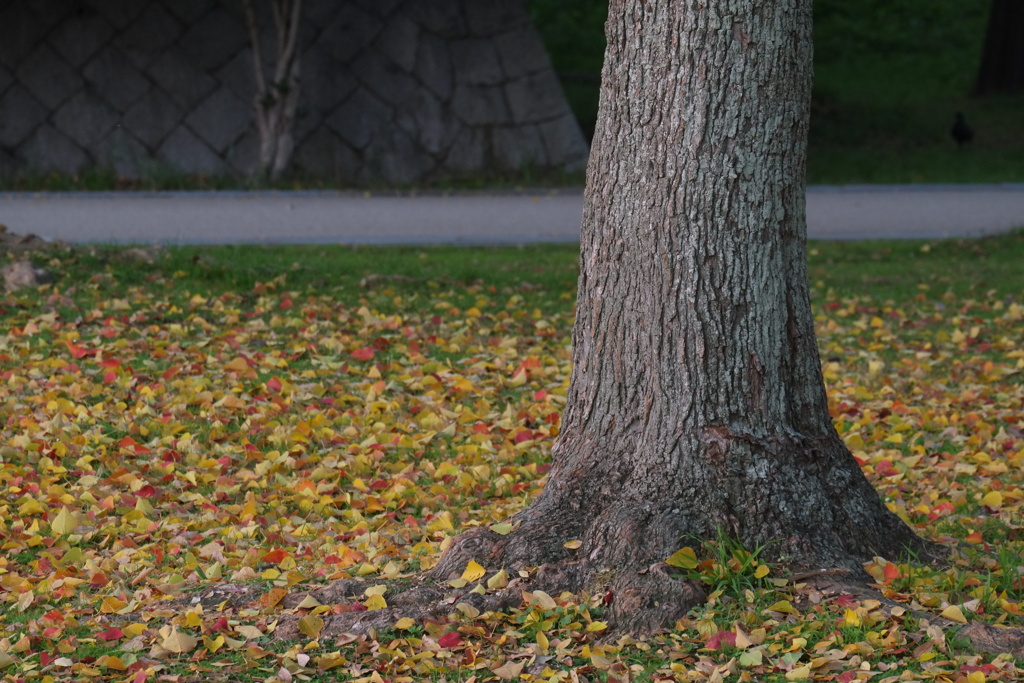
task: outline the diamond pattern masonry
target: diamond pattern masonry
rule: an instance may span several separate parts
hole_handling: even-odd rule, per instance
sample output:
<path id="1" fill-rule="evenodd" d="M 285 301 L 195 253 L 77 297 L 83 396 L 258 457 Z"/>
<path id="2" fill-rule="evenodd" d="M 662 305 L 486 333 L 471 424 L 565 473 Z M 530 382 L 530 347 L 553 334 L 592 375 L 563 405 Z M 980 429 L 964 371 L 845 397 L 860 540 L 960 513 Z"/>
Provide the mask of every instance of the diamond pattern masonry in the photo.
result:
<path id="1" fill-rule="evenodd" d="M 306 0 L 301 55 L 301 98 L 293 163 L 295 172 L 354 184 L 407 183 L 498 170 L 583 168 L 589 152 L 522 0 Z M 245 176 L 255 171 L 258 142 L 252 110 L 254 83 L 248 37 L 239 0 L 86 0 L 51 3 L 10 0 L 0 10 L 0 174 L 55 172 L 72 175 L 91 169 L 111 169 L 124 179 L 169 172 Z M 268 13 L 264 11 L 265 46 L 274 45 Z"/>

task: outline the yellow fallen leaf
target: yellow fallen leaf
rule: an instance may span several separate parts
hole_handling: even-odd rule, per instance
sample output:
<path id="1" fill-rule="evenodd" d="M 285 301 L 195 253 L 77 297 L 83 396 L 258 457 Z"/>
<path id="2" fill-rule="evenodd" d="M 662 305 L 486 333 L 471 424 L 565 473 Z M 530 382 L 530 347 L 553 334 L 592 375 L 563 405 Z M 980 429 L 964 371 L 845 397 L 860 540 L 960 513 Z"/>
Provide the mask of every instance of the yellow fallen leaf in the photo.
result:
<path id="1" fill-rule="evenodd" d="M 62 536 L 71 534 L 78 525 L 77 517 L 66 507 L 62 507 L 61 510 L 51 522 L 51 530 L 54 536 Z"/>
<path id="2" fill-rule="evenodd" d="M 941 612 L 941 616 L 951 621 L 962 623 L 968 623 L 960 607 L 953 605 L 951 605 Z"/>
<path id="3" fill-rule="evenodd" d="M 990 491 L 981 500 L 982 504 L 991 508 L 1000 508 L 1003 503 L 1003 497 L 999 491 Z"/>
<path id="4" fill-rule="evenodd" d="M 243 625 L 235 626 L 235 631 L 244 638 L 248 640 L 261 638 L 266 634 L 254 625 Z"/>
<path id="5" fill-rule="evenodd" d="M 170 634 L 161 641 L 160 645 L 165 649 L 172 652 L 180 654 L 189 652 L 195 648 L 198 643 L 198 639 L 184 632 L 174 629 Z"/>
<path id="6" fill-rule="evenodd" d="M 496 675 L 503 679 L 508 680 L 518 679 L 525 664 L 524 660 L 517 662 L 508 662 L 490 671 Z"/>
<path id="7" fill-rule="evenodd" d="M 787 672 L 785 676 L 787 680 L 802 680 L 810 677 L 810 665 L 804 665 Z"/>
<path id="8" fill-rule="evenodd" d="M 388 606 L 383 596 L 379 595 L 372 595 L 363 603 L 369 612 L 370 611 L 384 609 Z"/>
<path id="9" fill-rule="evenodd" d="M 689 547 L 684 547 L 676 552 L 666 560 L 666 564 L 685 569 L 692 569 L 698 567 L 698 561 L 694 550 Z"/>
<path id="10" fill-rule="evenodd" d="M 759 579 L 767 576 L 770 572 L 770 568 L 766 565 L 761 564 L 763 565 L 759 565 L 755 571 L 754 576 Z"/>
<path id="11" fill-rule="evenodd" d="M 403 617 L 396 622 L 394 626 L 395 630 L 407 630 L 415 626 L 417 622 L 413 619 L 408 617 Z"/>
<path id="12" fill-rule="evenodd" d="M 796 613 L 797 611 L 788 600 L 783 600 L 775 603 L 768 608 L 769 611 L 784 613 Z"/>
<path id="13" fill-rule="evenodd" d="M 510 533 L 513 528 L 512 524 L 508 523 L 500 523 L 491 526 L 490 530 L 497 534 L 502 535 L 506 535 Z"/>
<path id="14" fill-rule="evenodd" d="M 564 543 L 563 546 L 567 549 L 575 550 L 581 547 L 583 543 L 582 540 L 571 540 Z"/>
<path id="15" fill-rule="evenodd" d="M 847 627 L 857 627 L 861 626 L 861 618 L 854 610 L 846 609 L 844 615 L 844 625 Z"/>
<path id="16" fill-rule="evenodd" d="M 108 614 L 116 613 L 125 607 L 126 607 L 126 603 L 119 599 L 113 596 L 109 596 L 104 598 L 101 604 L 100 609 L 101 613 Z"/>
<path id="17" fill-rule="evenodd" d="M 984 673 L 980 671 L 975 671 L 968 674 L 966 679 L 967 683 L 986 683 L 986 677 Z"/>
<path id="18" fill-rule="evenodd" d="M 298 623 L 298 628 L 301 633 L 314 640 L 318 638 L 325 622 L 321 617 L 309 615 L 300 619 Z"/>
<path id="19" fill-rule="evenodd" d="M 296 607 L 296 609 L 311 609 L 323 605 L 316 598 L 311 595 L 306 595 L 300 603 Z"/>
<path id="20" fill-rule="evenodd" d="M 487 579 L 487 588 L 492 590 L 502 588 L 508 585 L 508 576 L 504 569 L 502 569 Z"/>
<path id="21" fill-rule="evenodd" d="M 602 631 L 608 628 L 606 623 L 601 621 L 594 621 L 587 625 L 586 630 L 588 632 L 595 632 Z"/>
<path id="22" fill-rule="evenodd" d="M 471 560 L 468 563 L 464 571 L 461 576 L 462 579 L 468 582 L 476 581 L 483 577 L 486 573 L 486 569 L 476 562 Z"/>

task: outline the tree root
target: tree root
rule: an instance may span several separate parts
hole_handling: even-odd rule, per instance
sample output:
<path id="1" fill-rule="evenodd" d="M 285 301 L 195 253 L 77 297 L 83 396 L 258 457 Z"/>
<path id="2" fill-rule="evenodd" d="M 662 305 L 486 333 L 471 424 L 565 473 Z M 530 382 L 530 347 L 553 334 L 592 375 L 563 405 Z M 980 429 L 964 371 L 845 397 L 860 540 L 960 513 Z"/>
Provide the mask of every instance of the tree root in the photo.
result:
<path id="1" fill-rule="evenodd" d="M 880 602 L 885 607 L 887 615 L 891 615 L 893 608 L 898 608 L 920 620 L 939 627 L 945 633 L 967 640 L 974 651 L 991 655 L 1009 654 L 1018 659 L 1024 658 L 1024 627 L 1003 627 L 977 622 L 964 624 L 947 619 L 941 616 L 913 609 L 886 596 L 867 582 L 856 582 L 836 574 L 821 573 L 808 579 L 808 583 L 814 585 L 818 591 L 831 595 L 850 595 L 862 601 L 871 599 Z"/>

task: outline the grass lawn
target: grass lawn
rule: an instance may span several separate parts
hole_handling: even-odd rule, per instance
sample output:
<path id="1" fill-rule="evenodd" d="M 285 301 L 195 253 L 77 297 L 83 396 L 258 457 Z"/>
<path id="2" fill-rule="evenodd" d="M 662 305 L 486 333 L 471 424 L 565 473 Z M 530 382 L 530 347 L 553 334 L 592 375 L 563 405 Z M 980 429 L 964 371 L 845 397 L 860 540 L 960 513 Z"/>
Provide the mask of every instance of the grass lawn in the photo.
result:
<path id="1" fill-rule="evenodd" d="M 39 259 L 58 274 L 56 284 L 0 297 L 0 407 L 0 676 L 9 681 L 287 681 L 323 677 L 370 682 L 440 680 L 649 681 L 896 680 L 1013 681 L 1024 675 L 1024 661 L 972 652 L 936 620 L 1024 626 L 1024 489 L 1024 306 L 1024 233 L 972 241 L 811 244 L 809 266 L 823 366 L 837 428 L 886 502 L 922 534 L 952 548 L 950 566 L 934 568 L 874 560 L 866 568 L 897 607 L 820 593 L 725 539 L 691 548 L 713 598 L 666 633 L 643 641 L 605 638 L 601 596 L 539 595 L 508 612 L 479 614 L 464 604 L 441 622 L 403 623 L 367 638 L 318 639 L 324 620 L 339 612 L 379 608 L 420 571 L 433 566 L 449 538 L 470 526 L 496 524 L 528 503 L 542 488 L 570 370 L 569 344 L 577 270 L 575 248 L 421 249 L 323 247 L 169 248 L 150 265 L 120 248 L 50 253 Z M 349 576 L 390 586 L 338 603 L 302 602 L 304 592 Z M 277 626 L 299 618 L 298 641 L 276 641 Z M 264 593 L 258 602 L 232 602 L 230 588 Z M 502 581 L 487 566 L 482 589 Z"/>

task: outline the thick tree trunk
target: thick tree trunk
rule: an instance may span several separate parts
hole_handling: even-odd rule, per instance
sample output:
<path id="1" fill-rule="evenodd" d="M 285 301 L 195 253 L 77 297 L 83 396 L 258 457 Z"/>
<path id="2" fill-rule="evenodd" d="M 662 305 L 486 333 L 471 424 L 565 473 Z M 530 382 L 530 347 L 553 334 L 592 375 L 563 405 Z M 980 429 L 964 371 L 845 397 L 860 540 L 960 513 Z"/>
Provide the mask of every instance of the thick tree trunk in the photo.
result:
<path id="1" fill-rule="evenodd" d="M 1024 32 L 1024 4 L 1017 0 L 993 0 L 974 93 L 980 95 L 1024 91 L 1024 41 L 1021 36 Z"/>
<path id="2" fill-rule="evenodd" d="M 438 578 L 461 572 L 470 558 L 489 568 L 543 565 L 536 581 L 571 590 L 608 579 L 614 594 L 613 615 L 620 629 L 647 631 L 681 616 L 702 596 L 697 588 L 675 580 L 662 562 L 676 550 L 724 531 L 750 548 L 766 546 L 766 555 L 804 569 L 845 568 L 857 570 L 872 555 L 894 557 L 910 550 L 927 554 L 925 544 L 885 507 L 832 427 L 817 353 L 805 266 L 804 168 L 811 76 L 811 0 L 752 2 L 748 0 L 612 0 L 599 118 L 588 173 L 571 387 L 549 479 L 541 496 L 515 519 L 519 528 L 505 537 L 480 528 L 458 538 L 434 571 Z M 578 550 L 564 545 L 581 539 Z"/>

